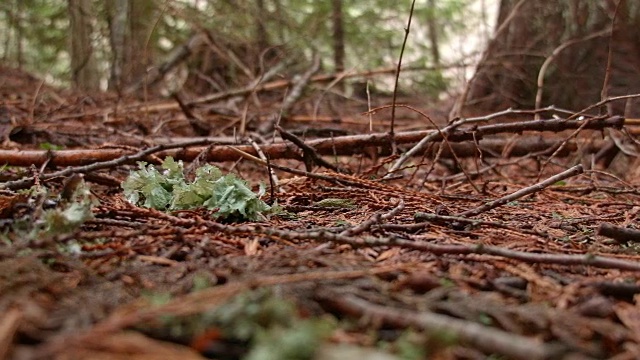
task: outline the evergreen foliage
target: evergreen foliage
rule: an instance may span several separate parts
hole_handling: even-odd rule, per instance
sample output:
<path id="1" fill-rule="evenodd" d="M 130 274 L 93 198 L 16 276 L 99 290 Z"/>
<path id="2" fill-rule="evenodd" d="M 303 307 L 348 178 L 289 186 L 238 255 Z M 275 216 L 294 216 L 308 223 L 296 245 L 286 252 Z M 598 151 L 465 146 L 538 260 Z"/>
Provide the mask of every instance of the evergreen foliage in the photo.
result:
<path id="1" fill-rule="evenodd" d="M 331 2 L 308 0 L 265 0 L 263 9 L 259 9 L 256 1 L 201 1 L 174 0 L 155 4 L 163 11 L 149 15 L 155 17 L 153 31 L 149 39 L 149 53 L 162 56 L 183 43 L 194 30 L 207 28 L 216 38 L 250 49 L 256 46 L 256 22 L 261 23 L 270 46 L 284 46 L 289 53 L 285 55 L 309 59 L 313 52 L 319 52 L 325 60 L 324 69 L 331 70 L 332 41 Z M 43 75 L 48 75 L 60 83 L 71 80 L 69 61 L 69 17 L 66 0 L 9 0 L 0 6 L 0 42 L 5 45 L 0 54 L 7 64 Z M 346 55 L 345 69 L 364 70 L 382 66 L 391 67 L 396 63 L 411 3 L 400 3 L 381 0 L 366 1 L 344 0 L 342 4 Z M 406 65 L 419 67 L 433 65 L 429 50 L 430 44 L 426 35 L 429 19 L 437 19 L 438 36 L 441 42 L 465 29 L 464 13 L 469 11 L 469 0 L 438 0 L 436 8 L 431 8 L 422 0 L 417 3 L 409 46 L 405 55 Z M 104 2 L 93 0 L 93 23 L 93 47 L 105 80 L 108 76 L 111 57 L 109 34 L 109 15 Z M 411 83 L 421 88 L 442 90 L 446 83 L 440 72 L 432 73 L 425 72 L 411 77 Z M 156 58 L 151 63 L 159 63 L 162 59 Z"/>

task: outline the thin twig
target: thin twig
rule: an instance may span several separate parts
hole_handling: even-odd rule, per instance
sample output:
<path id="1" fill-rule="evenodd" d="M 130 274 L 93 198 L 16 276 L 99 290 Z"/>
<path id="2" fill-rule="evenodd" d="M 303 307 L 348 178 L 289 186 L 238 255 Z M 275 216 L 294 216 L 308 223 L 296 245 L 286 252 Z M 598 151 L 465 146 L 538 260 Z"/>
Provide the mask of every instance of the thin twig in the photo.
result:
<path id="1" fill-rule="evenodd" d="M 383 213 L 376 213 L 368 219 L 364 221 L 360 224 L 354 227 L 349 228 L 341 232 L 340 235 L 345 236 L 353 236 L 364 232 L 370 229 L 373 225 L 380 224 L 381 220 L 388 220 L 394 217 L 403 210 L 405 206 L 404 202 L 401 198 L 395 207 L 391 210 L 387 212 Z"/>
<path id="2" fill-rule="evenodd" d="M 258 155 L 261 160 L 263 160 L 266 164 L 270 182 L 270 193 L 271 203 L 275 198 L 274 193 L 276 188 L 278 192 L 284 192 L 279 186 L 279 180 L 277 174 L 273 170 L 268 157 L 264 153 L 254 139 L 250 137 L 248 140 Z"/>
<path id="3" fill-rule="evenodd" d="M 454 227 L 464 224 L 475 226 L 485 226 L 510 230 L 523 233 L 544 237 L 548 237 L 544 233 L 534 230 L 515 228 L 507 223 L 494 221 L 488 221 L 475 219 L 471 219 L 464 217 L 457 216 L 439 215 L 430 213 L 416 212 L 413 218 L 417 221 L 421 221 L 424 223 L 420 223 L 405 225 L 381 225 L 381 228 L 388 228 L 390 229 L 395 228 L 399 229 L 403 228 L 407 229 L 415 229 L 424 228 L 429 223 L 434 223 L 448 225 Z"/>
<path id="4" fill-rule="evenodd" d="M 600 37 L 607 34 L 610 30 L 609 29 L 605 29 L 578 39 L 571 40 L 564 43 L 554 49 L 550 56 L 546 58 L 539 71 L 537 81 L 537 91 L 535 101 L 535 109 L 539 109 L 541 105 L 544 87 L 544 78 L 548 67 L 564 49 L 575 44 L 590 40 L 597 37 Z M 539 112 L 535 116 L 536 120 L 540 118 Z"/>
<path id="5" fill-rule="evenodd" d="M 449 254 L 454 255 L 467 255 L 471 254 L 496 256 L 536 264 L 555 264 L 568 266 L 573 265 L 591 266 L 599 268 L 608 268 L 640 272 L 640 262 L 600 256 L 592 254 L 577 255 L 567 254 L 534 253 L 507 249 L 495 246 L 487 246 L 482 244 L 474 245 L 452 244 L 437 244 L 429 242 L 402 239 L 398 237 L 376 238 L 358 238 L 342 236 L 324 231 L 303 232 L 303 233 L 286 231 L 258 226 L 253 230 L 267 235 L 288 240 L 302 239 L 310 239 L 322 242 L 330 241 L 341 244 L 346 244 L 355 248 L 389 246 L 393 246 L 425 252 L 429 252 L 435 255 Z"/>
<path id="6" fill-rule="evenodd" d="M 566 254 L 535 253 L 524 251 L 511 250 L 500 247 L 481 244 L 474 245 L 454 244 L 436 244 L 431 242 L 408 240 L 396 236 L 359 238 L 339 235 L 325 230 L 298 232 L 258 225 L 226 225 L 213 221 L 200 218 L 190 219 L 174 216 L 157 210 L 140 208 L 138 211 L 146 213 L 148 217 L 156 218 L 168 221 L 175 226 L 190 228 L 203 226 L 213 230 L 229 234 L 263 234 L 277 240 L 312 240 L 324 243 L 330 241 L 335 243 L 349 245 L 355 248 L 380 247 L 395 246 L 440 255 L 448 254 L 455 255 L 467 255 L 471 254 L 496 256 L 536 264 L 555 264 L 567 266 L 578 265 L 640 272 L 640 262 L 601 256 L 589 253 L 580 255 Z"/>
<path id="7" fill-rule="evenodd" d="M 611 75 L 611 67 L 613 55 L 613 43 L 615 31 L 615 22 L 618 17 L 620 5 L 625 0 L 619 0 L 616 5 L 613 17 L 611 21 L 610 37 L 609 37 L 607 61 L 603 83 L 601 91 L 601 100 L 607 99 L 608 94 L 608 87 Z M 613 115 L 612 113 L 608 115 Z"/>
<path id="8" fill-rule="evenodd" d="M 390 125 L 389 136 L 391 141 L 392 149 L 392 154 L 396 155 L 396 147 L 394 139 L 394 135 L 395 113 L 397 97 L 397 91 L 399 80 L 401 68 L 402 60 L 404 52 L 410 31 L 410 28 L 415 6 L 415 0 L 413 0 L 411 6 L 407 26 L 405 29 L 405 34 L 397 66 L 393 93 Z"/>
<path id="9" fill-rule="evenodd" d="M 476 216 L 482 213 L 501 206 L 524 196 L 542 191 L 543 189 L 567 178 L 580 174 L 584 172 L 583 166 L 579 164 L 565 171 L 555 175 L 543 181 L 522 189 L 510 194 L 484 204 L 473 209 L 468 210 L 456 215 L 462 217 L 471 217 Z"/>
<path id="10" fill-rule="evenodd" d="M 313 170 L 313 166 L 316 165 L 324 167 L 334 171 L 339 172 L 346 173 L 346 171 L 328 162 L 319 156 L 316 150 L 312 147 L 306 144 L 303 140 L 291 133 L 285 130 L 276 124 L 275 128 L 279 133 L 281 137 L 285 140 L 291 141 L 295 145 L 301 149 L 303 153 L 303 161 L 305 165 L 306 170 L 310 172 Z"/>
<path id="11" fill-rule="evenodd" d="M 314 53 L 313 61 L 308 70 L 293 81 L 293 85 L 289 93 L 285 96 L 278 112 L 280 116 L 273 116 L 268 120 L 259 125 L 257 132 L 261 134 L 268 134 L 272 132 L 274 127 L 279 121 L 282 115 L 287 115 L 295 104 L 303 94 L 303 91 L 308 84 L 311 78 L 320 68 L 320 56 Z"/>
<path id="12" fill-rule="evenodd" d="M 595 104 L 593 104 L 576 113 L 575 113 L 567 118 L 568 120 L 577 118 L 580 116 L 593 109 L 598 108 L 608 103 L 613 101 L 629 99 L 636 98 L 640 98 L 640 92 L 635 94 L 631 94 L 611 97 L 602 100 Z"/>
<path id="13" fill-rule="evenodd" d="M 560 153 L 572 138 L 577 137 L 578 134 L 587 127 L 589 122 L 594 119 L 588 119 L 590 120 L 585 120 L 583 124 L 566 137 L 553 153 L 548 157 L 544 161 L 544 162 L 540 168 L 536 181 L 540 179 L 544 169 L 552 162 L 556 155 Z M 594 118 L 597 119 L 599 118 Z"/>
<path id="14" fill-rule="evenodd" d="M 440 134 L 442 139 L 448 148 L 454 160 L 459 164 L 461 163 L 456 154 L 451 144 L 448 140 L 446 134 L 440 131 L 436 123 L 425 113 L 410 106 L 406 105 L 399 105 L 399 106 L 407 108 L 418 113 L 426 119 L 436 130 Z M 478 193 L 482 192 L 477 187 L 473 181 L 469 176 L 466 170 L 461 168 L 462 172 L 466 176 L 469 183 L 474 189 Z M 443 148 L 441 148 L 439 154 L 440 154 Z M 475 139 L 475 131 L 473 135 Z"/>
<path id="15" fill-rule="evenodd" d="M 389 169 L 386 174 L 384 178 L 391 176 L 394 172 L 398 171 L 405 162 L 410 158 L 416 155 L 424 150 L 429 143 L 433 141 L 440 135 L 443 139 L 445 138 L 444 134 L 445 134 L 452 130 L 461 125 L 461 122 L 455 122 L 442 129 L 438 129 L 430 133 L 426 136 L 417 144 L 408 151 L 401 156 Z"/>
<path id="16" fill-rule="evenodd" d="M 35 108 L 38 97 L 40 94 L 41 90 L 44 85 L 45 81 L 44 77 L 39 83 L 30 105 L 29 112 L 28 123 L 30 124 L 34 123 L 35 119 L 34 117 L 35 115 Z"/>

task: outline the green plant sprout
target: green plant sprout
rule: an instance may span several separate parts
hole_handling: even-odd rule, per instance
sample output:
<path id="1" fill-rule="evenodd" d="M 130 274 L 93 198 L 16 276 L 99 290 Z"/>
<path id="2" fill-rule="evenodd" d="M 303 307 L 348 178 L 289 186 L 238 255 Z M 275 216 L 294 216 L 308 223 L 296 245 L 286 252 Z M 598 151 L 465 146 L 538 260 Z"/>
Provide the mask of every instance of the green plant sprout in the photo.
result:
<path id="1" fill-rule="evenodd" d="M 348 199 L 332 198 L 328 198 L 315 202 L 313 205 L 321 207 L 334 207 L 351 209 L 356 207 L 355 203 L 352 200 Z"/>
<path id="2" fill-rule="evenodd" d="M 189 182 L 184 176 L 184 166 L 182 161 L 177 162 L 171 157 L 167 157 L 160 166 L 164 171 L 160 172 L 155 167 L 144 162 L 138 162 L 139 170 L 132 171 L 126 180 L 121 184 L 126 199 L 133 204 L 165 211 L 183 210 L 204 207 L 210 210 L 215 210 L 214 217 L 233 220 L 256 220 L 272 208 L 260 199 L 266 190 L 262 184 L 257 194 L 250 190 L 245 181 L 232 174 L 223 175 L 217 167 L 207 164 L 197 169 L 194 180 Z"/>

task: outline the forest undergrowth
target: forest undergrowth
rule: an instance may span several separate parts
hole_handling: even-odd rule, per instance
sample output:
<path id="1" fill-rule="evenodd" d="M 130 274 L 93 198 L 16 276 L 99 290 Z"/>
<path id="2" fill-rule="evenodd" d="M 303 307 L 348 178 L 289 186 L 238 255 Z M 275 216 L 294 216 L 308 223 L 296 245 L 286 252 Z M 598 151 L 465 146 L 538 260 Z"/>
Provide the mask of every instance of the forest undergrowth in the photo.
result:
<path id="1" fill-rule="evenodd" d="M 281 102 L 264 102 L 261 113 L 251 118 L 229 116 L 195 102 L 161 98 L 144 101 L 107 95 L 93 97 L 61 91 L 14 77 L 7 81 L 0 111 L 0 132 L 3 137 L 0 206 L 0 358 L 113 359 L 240 359 L 327 359 L 344 358 L 415 359 L 533 359 L 640 358 L 640 324 L 636 296 L 640 292 L 637 218 L 640 196 L 633 157 L 623 152 L 606 160 L 607 134 L 620 139 L 635 132 L 633 121 L 617 116 L 601 116 L 594 110 L 578 113 L 550 107 L 534 111 L 514 110 L 445 122 L 442 109 L 425 109 L 417 98 L 399 98 L 393 143 L 388 137 L 389 102 L 382 98 L 375 109 L 367 101 L 335 103 L 340 113 L 308 113 L 315 98 L 302 96 L 285 116 L 277 117 Z M 246 134 L 233 133 L 240 126 Z"/>

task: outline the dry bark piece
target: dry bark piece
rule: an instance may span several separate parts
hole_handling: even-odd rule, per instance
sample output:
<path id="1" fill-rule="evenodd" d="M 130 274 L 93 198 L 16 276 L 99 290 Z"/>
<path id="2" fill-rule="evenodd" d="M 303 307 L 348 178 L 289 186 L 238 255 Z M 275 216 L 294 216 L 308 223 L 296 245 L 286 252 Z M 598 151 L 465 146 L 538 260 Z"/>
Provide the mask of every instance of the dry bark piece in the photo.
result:
<path id="1" fill-rule="evenodd" d="M 441 280 L 435 276 L 430 272 L 422 271 L 418 271 L 412 273 L 398 281 L 398 283 L 393 287 L 397 290 L 409 289 L 418 294 L 423 294 L 441 286 Z"/>
<path id="2" fill-rule="evenodd" d="M 614 303 L 609 299 L 600 295 L 592 297 L 574 307 L 573 310 L 582 315 L 591 317 L 606 318 L 610 316 L 614 313 Z"/>
<path id="3" fill-rule="evenodd" d="M 17 330 L 20 325 L 22 318 L 22 311 L 16 308 L 12 308 L 7 311 L 2 315 L 0 315 L 0 359 L 6 359 L 10 353 L 12 343 Z"/>
<path id="4" fill-rule="evenodd" d="M 25 202 L 28 197 L 25 193 L 20 194 L 16 194 L 8 191 L 2 191 L 0 194 L 0 219 L 5 219 L 11 217 L 14 213 L 15 206 L 21 203 Z"/>
<path id="5" fill-rule="evenodd" d="M 85 337 L 82 342 L 70 346 L 55 354 L 55 359 L 88 359 L 105 360 L 109 359 L 122 360 L 152 360 L 171 359 L 202 360 L 206 359 L 194 350 L 182 345 L 156 340 L 133 331 L 124 331 L 124 332 Z"/>
<path id="6" fill-rule="evenodd" d="M 596 235 L 607 237 L 615 240 L 619 243 L 636 242 L 640 242 L 640 230 L 637 230 L 624 227 L 616 226 L 612 224 L 608 223 L 601 223 L 596 231 Z"/>

